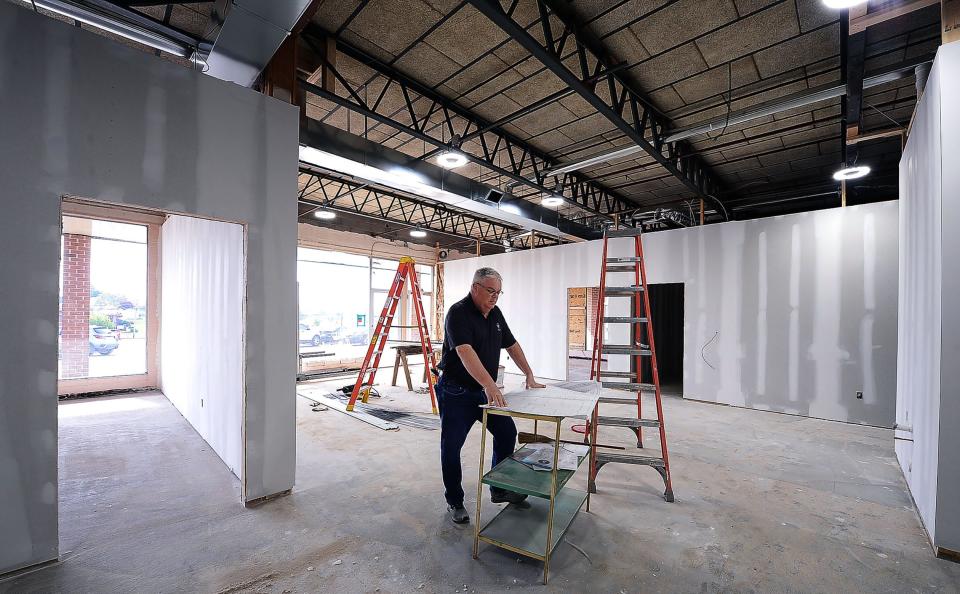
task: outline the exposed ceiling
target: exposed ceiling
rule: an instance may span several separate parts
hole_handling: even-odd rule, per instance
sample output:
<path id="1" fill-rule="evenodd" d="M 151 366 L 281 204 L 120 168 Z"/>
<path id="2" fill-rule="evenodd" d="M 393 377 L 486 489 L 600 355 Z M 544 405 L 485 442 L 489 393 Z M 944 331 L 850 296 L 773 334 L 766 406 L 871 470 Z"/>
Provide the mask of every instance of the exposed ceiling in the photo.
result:
<path id="1" fill-rule="evenodd" d="M 635 213 L 666 213 L 673 224 L 693 224 L 699 216 L 700 198 L 706 198 L 707 221 L 760 216 L 840 205 L 839 186 L 830 175 L 846 161 L 869 165 L 874 173 L 847 185 L 847 204 L 896 198 L 901 136 L 845 145 L 844 112 L 860 113 L 857 135 L 907 128 L 917 98 L 911 65 L 931 60 L 941 40 L 939 3 L 913 0 L 874 0 L 858 14 L 829 9 L 819 0 L 351 0 L 316 0 L 307 10 L 314 16 L 300 35 L 297 67 L 303 82 L 307 116 L 399 152 L 411 159 L 429 161 L 451 143 L 471 159 L 455 172 L 537 205 L 545 197 L 563 193 L 567 201 L 554 211 L 559 217 L 593 227 Z M 223 2 L 192 3 L 113 2 L 201 41 L 215 35 Z M 727 121 L 745 110 L 844 84 L 855 91 L 847 100 L 842 94 L 734 124 Z M 858 37 L 848 36 L 849 19 L 866 14 L 875 17 L 918 4 L 923 7 L 873 25 Z M 647 149 L 595 162 L 557 177 L 548 172 L 599 154 L 640 145 Z M 306 213 L 310 202 L 361 212 L 350 196 L 332 201 L 314 193 L 316 188 L 300 195 Z M 712 121 L 715 129 L 674 143 L 661 143 L 669 132 Z M 857 93 L 862 77 L 902 70 L 903 75 Z M 396 222 L 432 226 L 439 218 L 415 213 Z M 394 191 L 412 213 L 425 198 Z M 352 180 L 330 171 L 325 187 Z M 456 233 L 487 240 L 475 227 Z M 313 173 L 301 173 L 301 189 L 309 187 Z M 391 192 L 386 186 L 371 186 L 368 191 Z M 379 213 L 386 220 L 401 211 Z"/>
<path id="2" fill-rule="evenodd" d="M 826 8 L 819 0 L 609 1 L 547 3 L 569 9 L 587 34 L 621 67 L 617 74 L 635 90 L 644 95 L 675 129 L 821 86 L 841 84 L 841 19 L 847 13 Z M 426 0 L 371 0 L 367 2 L 326 1 L 315 14 L 314 24 L 337 39 L 342 49 L 355 48 L 354 56 L 338 53 L 337 70 L 372 102 L 384 86 L 384 76 L 354 59 L 360 51 L 488 121 L 496 121 L 569 87 L 470 2 Z M 841 98 L 834 98 L 691 138 L 690 146 L 720 182 L 725 201 L 745 216 L 766 212 L 751 205 L 799 195 L 838 191 L 831 175 L 842 162 Z M 579 95 L 570 94 L 500 126 L 503 130 L 563 164 L 634 143 Z M 666 206 L 685 208 L 697 196 L 651 157 L 643 152 L 586 168 L 579 173 L 644 209 Z M 939 7 L 931 6 L 867 29 L 864 70 L 875 73 L 918 58 L 931 58 L 940 42 Z M 308 115 L 418 157 L 430 153 L 434 146 L 309 93 Z M 875 174 L 849 186 L 850 203 L 896 198 L 900 139 L 892 138 L 861 145 L 858 163 L 870 163 Z M 914 79 L 909 76 L 865 91 L 861 133 L 907 125 L 915 103 Z M 537 2 L 521 0 L 512 18 L 533 33 L 539 32 Z M 472 162 L 459 171 L 501 188 L 505 177 Z M 384 100 L 396 116 L 405 106 L 399 90 L 390 89 Z M 427 131 L 444 141 L 451 139 L 435 114 Z M 840 204 L 835 193 L 800 208 Z M 588 214 L 570 204 L 561 211 L 574 219 Z M 871 2 L 871 13 L 905 2 Z M 463 145 L 465 152 L 479 153 L 478 147 Z"/>

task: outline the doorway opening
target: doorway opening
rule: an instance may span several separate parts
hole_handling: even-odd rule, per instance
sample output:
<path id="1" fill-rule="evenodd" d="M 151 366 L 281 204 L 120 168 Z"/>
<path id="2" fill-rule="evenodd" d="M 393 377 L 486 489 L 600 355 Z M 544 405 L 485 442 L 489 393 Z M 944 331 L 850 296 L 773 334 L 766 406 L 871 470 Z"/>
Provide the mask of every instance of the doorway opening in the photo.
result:
<path id="1" fill-rule="evenodd" d="M 648 285 L 651 314 L 661 390 L 663 394 L 682 395 L 683 365 L 684 283 L 660 283 Z M 651 360 L 644 357 L 641 377 L 646 381 L 652 381 Z M 647 342 L 645 336 L 643 342 Z"/>
<path id="2" fill-rule="evenodd" d="M 596 328 L 597 301 L 599 297 L 599 287 L 574 287 L 567 290 L 567 381 L 589 380 L 592 357 L 593 344 Z M 608 362 L 605 356 L 601 360 L 601 370 L 607 369 Z"/>
<path id="3" fill-rule="evenodd" d="M 683 337 L 684 283 L 679 283 L 648 284 L 651 313 L 662 393 L 682 395 L 683 359 Z M 599 287 L 577 287 L 568 289 L 567 298 L 567 381 L 589 380 L 594 336 L 596 329 L 596 316 Z M 651 361 L 645 357 L 641 376 L 645 382 L 652 381 Z M 609 369 L 608 357 L 602 357 L 601 370 Z M 645 335 L 641 342 L 647 343 Z M 608 299 L 605 307 L 610 308 Z"/>
<path id="4" fill-rule="evenodd" d="M 243 496 L 245 485 L 244 412 L 245 386 L 246 228 L 241 224 L 112 204 L 65 196 L 61 202 L 61 243 L 58 384 L 60 402 L 58 447 L 61 457 L 60 506 L 73 512 L 83 508 L 83 497 L 95 492 L 100 497 L 105 471 L 94 463 L 122 441 L 153 443 L 159 435 L 190 434 L 192 452 L 212 451 L 237 480 L 230 490 Z M 125 461 L 117 465 L 111 488 L 128 484 L 135 469 L 165 465 L 160 459 L 173 448 L 165 446 L 116 454 Z M 121 440 L 116 427 L 123 426 Z"/>

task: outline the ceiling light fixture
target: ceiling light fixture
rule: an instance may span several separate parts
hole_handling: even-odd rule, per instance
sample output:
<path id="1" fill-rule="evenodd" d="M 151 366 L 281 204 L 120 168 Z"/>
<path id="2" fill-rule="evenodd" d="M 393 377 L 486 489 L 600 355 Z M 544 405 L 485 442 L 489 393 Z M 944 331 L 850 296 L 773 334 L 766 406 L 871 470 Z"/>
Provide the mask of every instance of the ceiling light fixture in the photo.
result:
<path id="1" fill-rule="evenodd" d="M 640 146 L 633 145 L 625 147 L 587 157 L 579 161 L 573 162 L 545 172 L 544 176 L 555 176 L 574 171 L 630 155 L 643 150 Z"/>
<path id="2" fill-rule="evenodd" d="M 837 9 L 844 9 L 852 7 L 860 4 L 864 4 L 869 0 L 822 0 L 824 5 L 830 8 Z"/>
<path id="3" fill-rule="evenodd" d="M 870 173 L 870 168 L 866 166 L 845 168 L 838 171 L 833 174 L 833 179 L 838 181 L 862 178 Z"/>
<path id="4" fill-rule="evenodd" d="M 315 218 L 323 220 L 331 220 L 336 218 L 336 212 L 322 208 L 317 210 L 313 213 Z"/>
<path id="5" fill-rule="evenodd" d="M 557 227 L 529 218 L 515 204 L 510 204 L 505 200 L 498 205 L 472 199 L 466 196 L 432 185 L 429 179 L 418 180 L 412 175 L 402 175 L 397 171 L 383 169 L 365 164 L 305 145 L 299 145 L 299 161 L 309 166 L 346 175 L 391 189 L 406 192 L 479 215 L 503 221 L 519 228 L 532 229 L 553 236 L 561 233 L 566 239 L 577 240 L 576 236 L 560 231 Z"/>
<path id="6" fill-rule="evenodd" d="M 541 200 L 541 205 L 548 207 L 556 207 L 562 205 L 564 202 L 564 198 L 557 196 L 550 196 Z"/>
<path id="7" fill-rule="evenodd" d="M 87 24 L 91 26 L 141 44 L 184 58 L 191 57 L 191 49 L 185 45 L 136 25 L 119 21 L 84 7 L 60 0 L 33 0 L 32 5 Z"/>
<path id="8" fill-rule="evenodd" d="M 427 236 L 427 232 L 419 228 L 415 228 L 410 231 L 410 236 L 416 238 L 423 238 Z"/>
<path id="9" fill-rule="evenodd" d="M 449 169 L 460 167 L 466 164 L 468 160 L 464 154 L 453 150 L 447 150 L 440 153 L 436 156 L 436 162 L 442 167 Z"/>

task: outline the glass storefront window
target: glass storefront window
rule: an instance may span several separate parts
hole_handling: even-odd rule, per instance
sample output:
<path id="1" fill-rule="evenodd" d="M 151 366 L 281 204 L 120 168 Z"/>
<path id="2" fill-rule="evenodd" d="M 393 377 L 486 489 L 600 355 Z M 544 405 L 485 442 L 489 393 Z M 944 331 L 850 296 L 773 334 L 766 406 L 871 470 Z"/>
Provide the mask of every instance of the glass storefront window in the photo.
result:
<path id="1" fill-rule="evenodd" d="M 298 341 L 301 352 L 317 355 L 306 360 L 312 363 L 347 363 L 362 359 L 369 339 L 369 259 L 363 256 L 302 248 L 298 248 L 297 272 L 299 291 Z"/>
<path id="2" fill-rule="evenodd" d="M 300 306 L 298 331 L 301 354 L 309 355 L 303 361 L 302 370 L 311 371 L 317 369 L 359 366 L 365 354 L 374 328 L 396 274 L 400 261 L 307 248 L 298 248 L 298 274 Z M 408 284 L 403 299 L 404 307 L 398 307 L 390 337 L 390 341 L 419 340 L 416 328 L 402 328 L 398 326 L 415 326 L 416 320 Z M 429 326 L 433 326 L 433 266 L 417 264 L 417 272 L 423 294 L 423 303 Z M 388 348 L 380 365 L 392 364 L 393 351 Z"/>
<path id="3" fill-rule="evenodd" d="M 147 227 L 142 225 L 69 217 L 64 217 L 61 244 L 59 339 L 58 379 L 77 379 L 145 374 L 147 370 L 146 350 L 147 266 Z"/>

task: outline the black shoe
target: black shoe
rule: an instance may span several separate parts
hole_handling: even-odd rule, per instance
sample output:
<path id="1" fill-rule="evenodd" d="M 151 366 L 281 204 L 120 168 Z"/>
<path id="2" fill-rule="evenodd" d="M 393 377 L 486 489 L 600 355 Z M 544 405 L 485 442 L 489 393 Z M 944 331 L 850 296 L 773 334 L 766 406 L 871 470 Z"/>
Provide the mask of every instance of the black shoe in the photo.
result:
<path id="1" fill-rule="evenodd" d="M 469 523 L 469 516 L 465 508 L 461 505 L 458 506 L 448 505 L 448 509 L 452 522 L 459 525 Z"/>
<path id="2" fill-rule="evenodd" d="M 531 507 L 529 503 L 524 501 L 527 499 L 527 495 L 510 491 L 496 491 L 491 493 L 491 501 L 494 503 L 510 503 L 522 508 L 526 508 Z"/>

